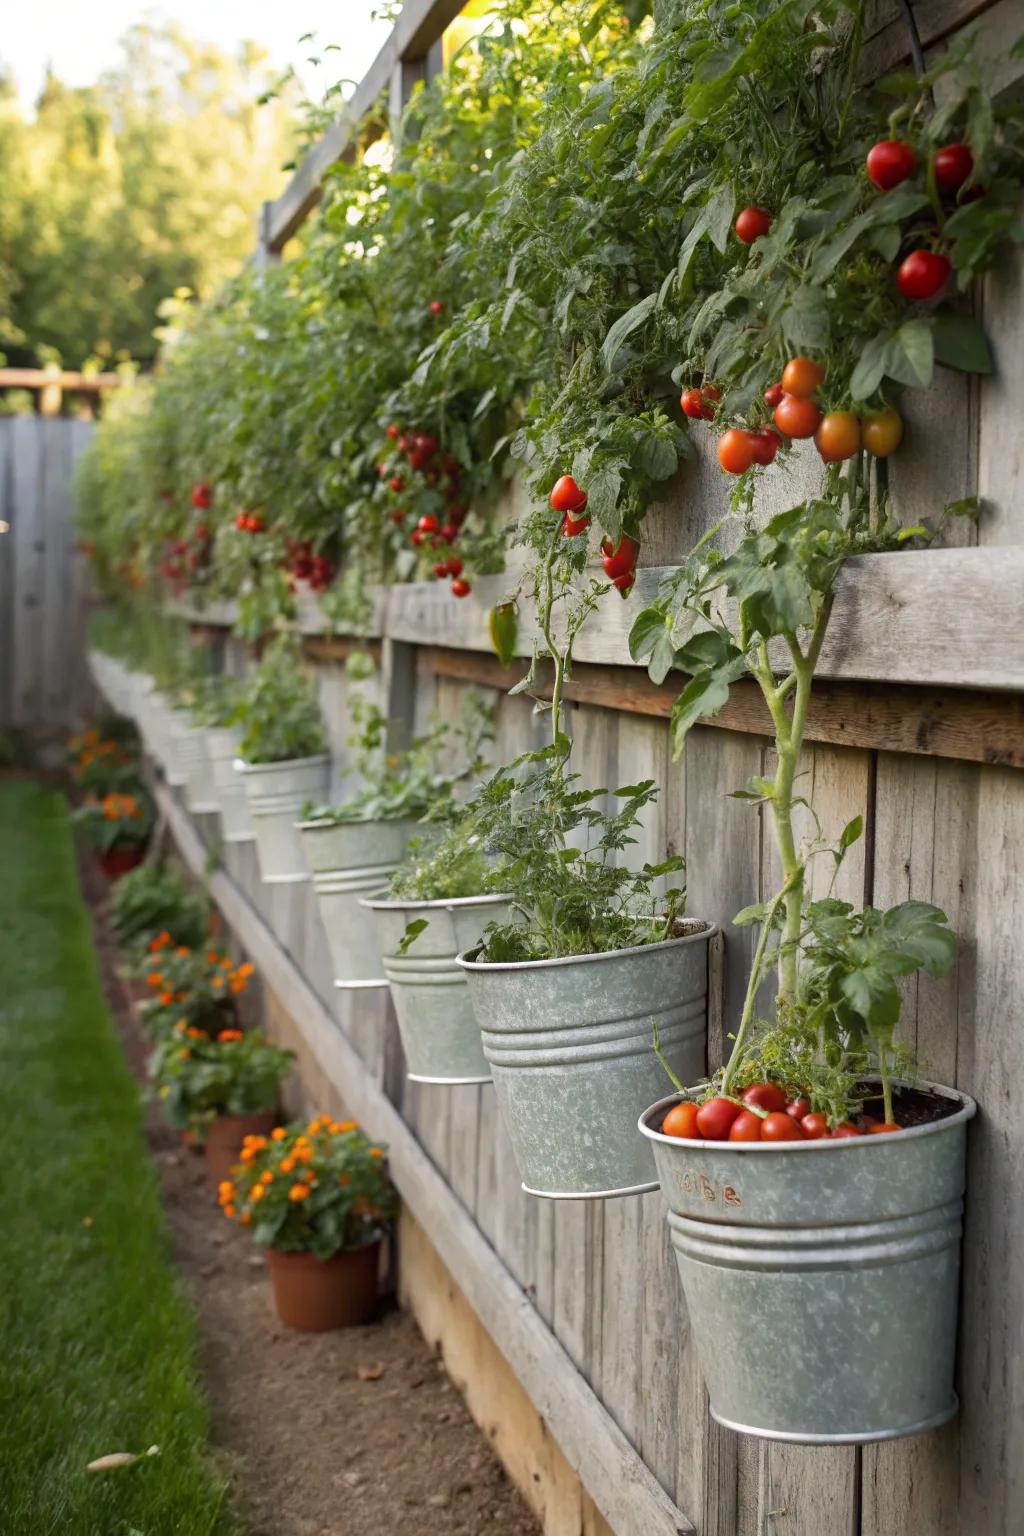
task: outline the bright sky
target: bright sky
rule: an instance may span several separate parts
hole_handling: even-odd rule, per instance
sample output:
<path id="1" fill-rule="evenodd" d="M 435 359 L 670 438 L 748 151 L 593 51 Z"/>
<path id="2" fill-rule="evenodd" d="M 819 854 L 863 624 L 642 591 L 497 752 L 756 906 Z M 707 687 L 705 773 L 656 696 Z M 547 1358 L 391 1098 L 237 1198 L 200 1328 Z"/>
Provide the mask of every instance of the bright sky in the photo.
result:
<path id="1" fill-rule="evenodd" d="M 36 0 L 35 5 L 3 0 L 3 21 L 0 27 L 0 65 L 13 70 L 23 102 L 28 106 L 37 96 L 48 63 L 67 85 L 89 85 L 117 59 L 119 38 L 130 26 L 139 21 L 178 22 L 187 33 L 231 53 L 242 39 L 255 41 L 265 48 L 276 66 L 294 65 L 310 93 L 319 98 L 325 86 L 342 77 L 360 79 L 389 31 L 388 23 L 371 19 L 379 0 L 161 0 L 151 5 L 132 4 L 129 0 Z M 314 72 L 305 61 L 316 49 L 297 41 L 306 31 L 315 33 L 319 44 L 338 43 L 342 51 L 326 54 L 325 68 Z"/>

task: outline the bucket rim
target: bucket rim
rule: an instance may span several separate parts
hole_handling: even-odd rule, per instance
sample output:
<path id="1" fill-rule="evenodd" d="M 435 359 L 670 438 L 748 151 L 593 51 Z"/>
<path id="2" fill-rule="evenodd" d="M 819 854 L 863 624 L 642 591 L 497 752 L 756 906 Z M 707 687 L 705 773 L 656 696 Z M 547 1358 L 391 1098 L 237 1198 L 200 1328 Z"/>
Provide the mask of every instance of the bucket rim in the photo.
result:
<path id="1" fill-rule="evenodd" d="M 463 910 L 471 907 L 496 905 L 509 902 L 510 896 L 506 893 L 491 893 L 467 897 L 426 899 L 378 897 L 374 898 L 363 898 L 360 904 L 372 910 L 391 911 L 430 910 L 434 911 L 451 910 Z"/>
<path id="2" fill-rule="evenodd" d="M 695 918 L 682 918 L 682 922 L 697 925 L 696 931 L 648 945 L 638 945 L 601 952 L 525 961 L 484 962 L 474 959 L 481 949 L 477 946 L 456 956 L 456 963 L 466 971 L 479 974 L 491 974 L 505 972 L 517 973 L 583 964 L 595 964 L 636 956 L 662 952 L 670 948 L 708 942 L 719 929 L 714 921 Z"/>

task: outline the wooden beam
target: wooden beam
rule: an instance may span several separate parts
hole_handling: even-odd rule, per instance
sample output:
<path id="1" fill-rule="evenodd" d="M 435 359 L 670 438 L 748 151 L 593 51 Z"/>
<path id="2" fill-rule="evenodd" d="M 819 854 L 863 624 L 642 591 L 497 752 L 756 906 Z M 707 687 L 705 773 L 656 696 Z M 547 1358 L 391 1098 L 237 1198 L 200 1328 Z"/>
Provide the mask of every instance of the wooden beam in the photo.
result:
<path id="1" fill-rule="evenodd" d="M 319 201 L 323 176 L 332 165 L 353 155 L 358 147 L 358 135 L 364 120 L 391 87 L 396 66 L 421 60 L 463 8 L 464 0 L 407 0 L 389 36 L 336 122 L 332 124 L 303 160 L 283 193 L 268 207 L 265 226 L 265 248 L 270 253 L 280 252 Z M 387 111 L 381 113 L 380 131 L 387 121 Z"/>
<path id="2" fill-rule="evenodd" d="M 0 388 L 45 389 L 52 386 L 69 391 L 94 392 L 119 388 L 125 382 L 118 373 L 87 374 L 72 371 L 20 368 L 0 368 Z"/>
<path id="3" fill-rule="evenodd" d="M 398 1189 L 498 1348 L 508 1361 L 559 1446 L 617 1536 L 693 1536 L 693 1526 L 670 1499 L 623 1434 L 413 1134 L 398 1111 L 371 1076 L 356 1049 L 247 898 L 223 869 L 208 870 L 209 850 L 170 791 L 158 784 L 154 792 L 184 861 L 209 890 L 229 927 L 258 968 L 265 982 L 295 1022 L 321 1067 L 338 1089 L 350 1111 L 373 1138 L 389 1145 L 389 1169 Z"/>
<path id="4" fill-rule="evenodd" d="M 1024 695 L 989 691 L 924 689 L 906 685 L 825 681 L 815 684 L 807 724 L 807 740 L 838 745 L 1024 768 Z M 568 700 L 667 720 L 685 680 L 680 673 L 658 686 L 639 668 L 577 663 L 564 691 Z M 420 676 L 443 676 L 505 692 L 522 678 L 522 665 L 504 668 L 494 656 L 440 647 L 425 647 L 419 651 L 417 665 Z M 757 683 L 745 680 L 733 685 L 728 704 L 718 716 L 702 718 L 701 724 L 771 738 L 773 726 Z M 532 696 L 551 698 L 550 678 L 542 672 L 543 680 Z"/>
<path id="5" fill-rule="evenodd" d="M 336 663 L 343 662 L 355 652 L 365 652 L 372 656 L 379 666 L 382 650 L 381 640 L 334 636 L 303 636 L 301 644 L 303 653 L 308 659 L 328 663 Z"/>

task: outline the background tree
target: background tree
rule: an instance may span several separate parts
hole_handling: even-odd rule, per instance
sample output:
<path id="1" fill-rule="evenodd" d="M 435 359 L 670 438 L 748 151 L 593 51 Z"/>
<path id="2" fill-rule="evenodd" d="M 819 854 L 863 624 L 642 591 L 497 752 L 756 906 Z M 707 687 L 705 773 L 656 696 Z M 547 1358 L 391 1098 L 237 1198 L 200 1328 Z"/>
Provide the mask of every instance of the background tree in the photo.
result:
<path id="1" fill-rule="evenodd" d="M 253 248 L 255 211 L 284 184 L 281 168 L 292 146 L 295 95 L 286 90 L 257 105 L 276 77 L 261 49 L 245 42 L 234 57 L 189 38 L 177 28 L 137 25 L 124 36 L 120 63 L 91 87 L 69 88 L 51 73 L 44 82 L 33 121 L 21 114 L 10 78 L 0 78 L 0 341 L 11 363 L 32 365 L 55 357 L 72 367 L 93 356 L 106 360 L 128 355 L 147 362 L 158 349 L 153 333 L 160 301 L 179 287 L 208 296 Z"/>

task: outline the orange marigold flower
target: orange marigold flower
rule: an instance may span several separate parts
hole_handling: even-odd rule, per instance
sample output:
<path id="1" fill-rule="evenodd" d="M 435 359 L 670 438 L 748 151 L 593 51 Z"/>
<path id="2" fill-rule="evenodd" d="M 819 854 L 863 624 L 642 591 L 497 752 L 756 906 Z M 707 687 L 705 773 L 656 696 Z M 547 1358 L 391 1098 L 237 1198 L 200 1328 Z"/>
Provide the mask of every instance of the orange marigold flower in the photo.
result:
<path id="1" fill-rule="evenodd" d="M 235 1217 L 236 1209 L 233 1204 L 224 1205 L 224 1215 L 230 1219 Z"/>
<path id="2" fill-rule="evenodd" d="M 280 1165 L 281 1171 L 286 1174 L 292 1173 L 295 1167 L 295 1158 L 288 1154 L 282 1161 Z"/>
<path id="3" fill-rule="evenodd" d="M 219 958 L 218 963 L 221 969 L 231 969 L 231 959 L 226 955 L 224 955 Z"/>
<path id="4" fill-rule="evenodd" d="M 219 1042 L 229 1042 L 241 1040 L 244 1037 L 242 1031 L 235 1029 L 228 1028 L 220 1031 L 217 1037 Z"/>
<path id="5" fill-rule="evenodd" d="M 316 1181 L 316 1176 L 312 1169 L 307 1169 L 298 1176 L 300 1181 L 310 1185 L 314 1184 Z"/>
<path id="6" fill-rule="evenodd" d="M 272 1184 L 274 1176 L 272 1170 L 264 1170 L 260 1175 L 260 1182 L 264 1185 Z"/>
<path id="7" fill-rule="evenodd" d="M 260 1201 L 264 1197 L 265 1189 L 263 1183 L 256 1183 L 249 1192 L 249 1197 L 251 1201 L 256 1202 Z"/>
<path id="8" fill-rule="evenodd" d="M 233 1183 L 229 1180 L 223 1180 L 218 1183 L 218 1193 L 221 1195 L 227 1194 L 229 1198 L 233 1192 Z"/>
<path id="9" fill-rule="evenodd" d="M 278 1126 L 273 1129 L 271 1133 L 271 1138 L 275 1141 L 281 1141 L 287 1138 L 287 1131 L 284 1127 Z"/>
<path id="10" fill-rule="evenodd" d="M 182 1048 L 179 1052 L 179 1059 L 184 1060 L 191 1059 L 192 1053 L 190 1049 L 186 1048 Z"/>
<path id="11" fill-rule="evenodd" d="M 218 952 L 214 950 L 210 950 L 206 954 L 205 958 L 207 963 L 211 966 L 218 965 L 220 958 Z"/>
<path id="12" fill-rule="evenodd" d="M 358 1122 L 351 1120 L 346 1121 L 337 1122 L 332 1125 L 332 1132 L 336 1134 L 343 1134 L 358 1129 Z"/>
<path id="13" fill-rule="evenodd" d="M 154 990 L 161 988 L 164 984 L 162 973 L 156 972 L 150 974 L 147 978 L 147 985 Z"/>
<path id="14" fill-rule="evenodd" d="M 162 991 L 159 996 L 159 1001 L 162 1006 L 170 1006 L 175 1000 L 175 994 L 169 991 Z"/>
<path id="15" fill-rule="evenodd" d="M 308 1198 L 310 1192 L 307 1186 L 301 1183 L 294 1183 L 289 1190 L 289 1199 L 295 1202 L 299 1202 Z"/>
<path id="16" fill-rule="evenodd" d="M 174 950 L 177 957 L 184 958 L 188 958 L 191 953 L 190 949 L 186 946 L 179 946 Z"/>
<path id="17" fill-rule="evenodd" d="M 254 963 L 247 961 L 237 967 L 235 974 L 243 978 L 247 978 L 253 974 L 255 970 Z"/>
<path id="18" fill-rule="evenodd" d="M 262 1151 L 267 1145 L 267 1138 L 261 1135 L 252 1135 L 245 1138 L 244 1145 L 248 1146 L 255 1152 Z"/>
<path id="19" fill-rule="evenodd" d="M 244 1211 L 239 1219 L 242 1225 L 247 1226 L 251 1224 L 252 1218 L 250 1211 Z"/>
<path id="20" fill-rule="evenodd" d="M 369 1149 L 369 1155 L 373 1158 L 380 1159 L 383 1155 L 382 1149 L 375 1146 Z"/>

